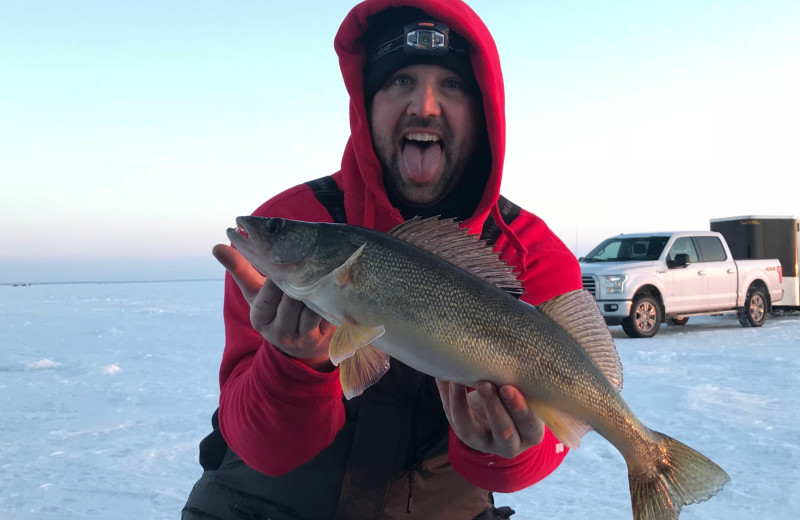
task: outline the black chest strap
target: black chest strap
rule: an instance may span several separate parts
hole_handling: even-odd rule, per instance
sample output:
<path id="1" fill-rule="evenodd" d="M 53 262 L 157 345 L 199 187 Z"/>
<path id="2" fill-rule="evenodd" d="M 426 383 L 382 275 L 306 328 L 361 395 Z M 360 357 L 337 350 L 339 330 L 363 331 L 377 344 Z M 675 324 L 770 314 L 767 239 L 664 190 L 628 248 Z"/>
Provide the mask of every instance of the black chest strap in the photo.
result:
<path id="1" fill-rule="evenodd" d="M 520 207 L 501 195 L 498 201 L 498 206 L 504 223 L 508 226 L 518 217 L 521 211 Z M 494 244 L 503 232 L 490 213 L 482 229 L 481 238 L 490 244 Z"/>
<path id="2" fill-rule="evenodd" d="M 326 176 L 306 183 L 313 191 L 316 197 L 323 206 L 327 209 L 335 223 L 346 223 L 346 216 L 344 202 L 344 194 L 331 176 Z"/>
<path id="3" fill-rule="evenodd" d="M 344 194 L 330 175 L 306 183 L 313 191 L 317 199 L 329 212 L 334 222 L 339 223 L 346 223 L 346 216 L 344 204 Z M 498 206 L 505 225 L 510 225 L 519 215 L 521 211 L 520 207 L 501 195 L 498 201 Z M 490 214 L 487 218 L 482 229 L 481 238 L 489 243 L 494 244 L 501 234 L 502 230 Z"/>

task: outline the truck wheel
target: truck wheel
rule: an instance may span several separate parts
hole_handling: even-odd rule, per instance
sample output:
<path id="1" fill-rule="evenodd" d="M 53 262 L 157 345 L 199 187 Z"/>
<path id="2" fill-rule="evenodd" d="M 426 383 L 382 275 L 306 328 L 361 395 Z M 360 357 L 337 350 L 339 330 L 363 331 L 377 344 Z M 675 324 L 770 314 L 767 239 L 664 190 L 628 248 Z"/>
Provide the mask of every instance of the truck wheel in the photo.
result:
<path id="1" fill-rule="evenodd" d="M 690 317 L 681 317 L 677 318 L 670 318 L 668 322 L 672 325 L 681 326 L 685 325 L 688 321 Z"/>
<path id="2" fill-rule="evenodd" d="M 744 306 L 739 308 L 737 314 L 740 324 L 744 327 L 759 327 L 764 324 L 767 318 L 767 301 L 763 289 L 756 287 L 751 287 L 748 291 Z"/>
<path id="3" fill-rule="evenodd" d="M 662 319 L 660 307 L 657 301 L 651 296 L 645 294 L 639 296 L 634 299 L 629 316 L 622 321 L 622 328 L 628 336 L 636 338 L 648 338 L 654 336 L 658 331 L 660 327 Z"/>

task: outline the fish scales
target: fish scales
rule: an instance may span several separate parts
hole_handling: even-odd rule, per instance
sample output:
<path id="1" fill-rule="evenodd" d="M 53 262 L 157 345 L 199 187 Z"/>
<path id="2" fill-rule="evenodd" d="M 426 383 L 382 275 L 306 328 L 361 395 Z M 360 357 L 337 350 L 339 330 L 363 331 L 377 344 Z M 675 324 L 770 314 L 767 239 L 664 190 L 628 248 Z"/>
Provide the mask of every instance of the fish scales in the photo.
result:
<path id="1" fill-rule="evenodd" d="M 368 244 L 360 256 L 358 280 L 346 289 L 345 299 L 364 301 L 366 306 L 382 316 L 392 316 L 401 321 L 414 323 L 423 334 L 456 351 L 469 362 L 494 367 L 498 375 L 521 387 L 526 394 L 549 397 L 545 392 L 558 380 L 579 391 L 583 386 L 568 383 L 596 369 L 578 349 L 556 349 L 575 342 L 562 330 L 548 325 L 531 306 L 521 304 L 514 298 L 461 271 L 454 270 L 450 264 L 435 257 L 428 258 L 428 269 L 419 269 L 420 259 L 405 248 L 393 250 L 385 245 Z M 398 299 L 387 283 L 389 272 L 399 273 L 395 280 L 403 281 L 403 299 Z M 596 384 L 607 384 L 603 375 L 595 374 Z M 538 328 L 529 326 L 534 321 L 542 322 Z M 478 381 L 460 381 L 472 385 Z M 524 362 L 533 358 L 539 362 Z"/>
<path id="2" fill-rule="evenodd" d="M 480 379 L 519 387 L 531 408 L 566 446 L 576 448 L 585 432 L 592 428 L 619 449 L 628 466 L 633 515 L 636 520 L 676 520 L 682 506 L 711 498 L 730 478 L 710 459 L 677 441 L 642 424 L 621 397 L 621 365 L 608 330 L 590 294 L 580 291 L 565 294 L 534 308 L 497 287 L 515 289 L 519 282 L 509 279 L 509 270 L 483 244 L 468 236 L 452 222 L 427 219 L 406 222 L 388 235 L 353 226 L 302 222 L 275 218 L 239 217 L 237 229 L 229 229 L 228 236 L 245 257 L 289 295 L 300 300 L 338 327 L 330 346 L 331 360 L 339 365 L 343 390 L 348 397 L 359 394 L 387 371 L 391 356 L 431 376 L 474 386 Z"/>

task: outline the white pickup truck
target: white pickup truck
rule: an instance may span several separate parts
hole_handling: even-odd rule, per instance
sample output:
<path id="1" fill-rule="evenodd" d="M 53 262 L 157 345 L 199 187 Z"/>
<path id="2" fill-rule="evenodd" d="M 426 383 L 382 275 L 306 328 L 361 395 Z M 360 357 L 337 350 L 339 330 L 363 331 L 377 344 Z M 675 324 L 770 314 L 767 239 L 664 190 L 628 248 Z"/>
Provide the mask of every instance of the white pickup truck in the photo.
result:
<path id="1" fill-rule="evenodd" d="M 765 322 L 772 305 L 784 296 L 781 288 L 782 268 L 778 259 L 758 260 L 734 260 L 723 236 L 715 231 L 628 234 L 620 235 L 606 239 L 580 260 L 584 288 L 592 293 L 609 325 L 621 325 L 628 336 L 643 338 L 654 336 L 665 319 L 676 325 L 684 325 L 690 316 L 737 312 L 740 324 L 747 327 L 759 327 Z"/>

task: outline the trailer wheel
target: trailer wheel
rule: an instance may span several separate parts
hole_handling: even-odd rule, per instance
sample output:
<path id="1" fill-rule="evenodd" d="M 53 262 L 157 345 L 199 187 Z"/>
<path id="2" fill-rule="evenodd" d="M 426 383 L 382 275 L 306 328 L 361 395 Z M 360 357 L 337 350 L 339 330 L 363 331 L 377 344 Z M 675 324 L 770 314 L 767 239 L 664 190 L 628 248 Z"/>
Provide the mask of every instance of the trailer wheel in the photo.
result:
<path id="1" fill-rule="evenodd" d="M 661 324 L 662 318 L 660 306 L 656 299 L 647 294 L 643 294 L 636 297 L 633 302 L 629 316 L 623 320 L 621 324 L 623 329 L 628 336 L 636 338 L 649 338 L 655 335 L 658 331 Z"/>
<path id="2" fill-rule="evenodd" d="M 763 289 L 753 286 L 748 289 L 744 306 L 739 308 L 737 314 L 740 324 L 744 327 L 759 327 L 763 325 L 767 318 L 767 301 Z"/>
<path id="3" fill-rule="evenodd" d="M 672 325 L 681 326 L 686 325 L 689 319 L 689 317 L 679 317 L 675 318 L 670 318 L 668 322 Z"/>

